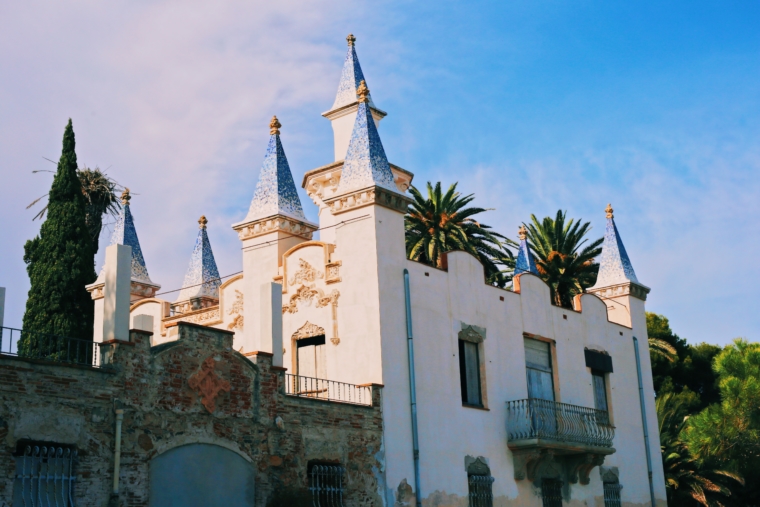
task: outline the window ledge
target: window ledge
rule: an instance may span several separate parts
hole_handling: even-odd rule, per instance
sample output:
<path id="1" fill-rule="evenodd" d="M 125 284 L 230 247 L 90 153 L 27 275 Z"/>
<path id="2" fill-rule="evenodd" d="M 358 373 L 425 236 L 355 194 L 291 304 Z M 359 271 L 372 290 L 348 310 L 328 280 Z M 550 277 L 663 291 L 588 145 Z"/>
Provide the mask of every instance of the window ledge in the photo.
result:
<path id="1" fill-rule="evenodd" d="M 476 405 L 464 403 L 462 403 L 462 406 L 466 408 L 479 409 L 479 410 L 490 411 L 490 409 L 481 405 Z"/>

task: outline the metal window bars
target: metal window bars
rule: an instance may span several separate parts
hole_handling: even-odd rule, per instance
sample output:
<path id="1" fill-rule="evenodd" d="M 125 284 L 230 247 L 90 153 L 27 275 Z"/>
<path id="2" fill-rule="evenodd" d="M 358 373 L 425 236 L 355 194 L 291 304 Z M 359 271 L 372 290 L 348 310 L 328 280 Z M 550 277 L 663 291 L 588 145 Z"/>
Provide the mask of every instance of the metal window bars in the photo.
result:
<path id="1" fill-rule="evenodd" d="M 285 374 L 285 391 L 287 395 L 292 396 L 318 399 L 351 404 L 372 406 L 372 386 L 362 386 L 329 380 L 301 376 L 288 374 Z"/>
<path id="2" fill-rule="evenodd" d="M 26 507 L 74 507 L 73 495 L 74 483 L 76 476 L 73 470 L 77 455 L 77 451 L 70 448 L 44 445 L 29 445 L 25 447 L 23 455 L 16 457 L 16 470 L 13 505 Z"/>
<path id="3" fill-rule="evenodd" d="M 40 359 L 69 364 L 74 364 L 95 367 L 100 367 L 100 344 L 90 340 L 74 338 L 44 333 L 31 332 L 13 328 L 3 327 L 0 330 L 0 355 L 8 355 L 34 359 Z"/>
<path id="4" fill-rule="evenodd" d="M 469 507 L 493 507 L 493 500 L 492 485 L 494 481 L 493 477 L 486 475 L 470 475 L 468 480 L 469 484 Z"/>
<path id="5" fill-rule="evenodd" d="M 507 402 L 507 419 L 508 439 L 512 441 L 528 439 L 543 439 L 578 444 L 583 444 L 598 447 L 612 447 L 615 427 L 610 424 L 608 412 L 604 411 L 547 400 L 534 398 Z"/>
<path id="6" fill-rule="evenodd" d="M 562 482 L 556 479 L 543 479 L 541 483 L 541 489 L 542 503 L 543 507 L 562 507 Z"/>
<path id="7" fill-rule="evenodd" d="M 346 470 L 342 467 L 337 465 L 313 465 L 309 474 L 309 487 L 312 497 L 312 502 L 314 507 L 343 507 L 343 496 L 345 491 L 343 477 Z"/>
<path id="8" fill-rule="evenodd" d="M 603 483 L 604 501 L 604 507 L 622 507 L 621 492 L 622 487 L 619 483 L 605 482 Z"/>

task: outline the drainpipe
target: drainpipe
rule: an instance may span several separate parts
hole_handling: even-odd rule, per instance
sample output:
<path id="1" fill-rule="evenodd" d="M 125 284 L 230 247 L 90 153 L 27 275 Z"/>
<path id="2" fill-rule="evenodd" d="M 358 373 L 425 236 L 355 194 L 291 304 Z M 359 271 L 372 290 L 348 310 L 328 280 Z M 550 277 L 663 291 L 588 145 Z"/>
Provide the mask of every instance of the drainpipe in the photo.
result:
<path id="1" fill-rule="evenodd" d="M 121 434 L 124 411 L 123 409 L 115 409 L 116 419 L 116 426 L 115 443 L 114 460 L 113 495 L 118 497 L 119 491 L 119 478 L 120 468 L 121 446 Z"/>
<path id="2" fill-rule="evenodd" d="M 414 358 L 411 304 L 409 278 L 408 270 L 404 268 L 404 282 L 406 313 L 407 333 L 408 355 L 409 368 L 411 412 L 412 426 L 415 485 L 416 506 L 421 507 L 420 475 L 419 458 L 418 426 L 417 419 L 416 388 Z"/>
<path id="3" fill-rule="evenodd" d="M 636 337 L 633 337 L 634 350 L 636 362 L 638 381 L 643 433 L 645 445 L 650 496 L 650 498 L 652 507 L 655 507 L 655 498 L 653 484 L 652 462 L 646 414 L 644 393 L 643 386 L 638 341 Z"/>

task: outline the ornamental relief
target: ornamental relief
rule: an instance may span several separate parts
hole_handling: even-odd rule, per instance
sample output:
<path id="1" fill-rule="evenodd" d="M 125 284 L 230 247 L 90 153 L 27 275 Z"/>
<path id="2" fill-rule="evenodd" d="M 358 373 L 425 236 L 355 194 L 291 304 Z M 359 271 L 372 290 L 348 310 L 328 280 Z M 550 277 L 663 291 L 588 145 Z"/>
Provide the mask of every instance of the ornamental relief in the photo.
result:
<path id="1" fill-rule="evenodd" d="M 235 289 L 236 298 L 227 314 L 231 316 L 234 316 L 232 322 L 227 326 L 228 330 L 233 330 L 237 329 L 242 331 L 244 327 L 243 306 L 244 302 L 243 297 L 243 293 Z"/>
<path id="2" fill-rule="evenodd" d="M 311 323 L 307 321 L 304 325 L 297 330 L 291 337 L 296 340 L 306 338 L 325 335 L 325 330 L 321 327 Z"/>
<path id="3" fill-rule="evenodd" d="M 290 286 L 291 285 L 311 283 L 318 279 L 320 279 L 324 276 L 322 272 L 316 269 L 310 264 L 302 258 L 299 258 L 299 269 L 288 281 Z"/>

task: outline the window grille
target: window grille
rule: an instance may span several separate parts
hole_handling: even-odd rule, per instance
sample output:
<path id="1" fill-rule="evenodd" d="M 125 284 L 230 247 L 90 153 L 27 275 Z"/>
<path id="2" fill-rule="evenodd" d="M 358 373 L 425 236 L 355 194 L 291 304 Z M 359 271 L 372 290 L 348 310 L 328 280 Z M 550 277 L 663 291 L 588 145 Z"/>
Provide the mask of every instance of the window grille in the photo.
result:
<path id="1" fill-rule="evenodd" d="M 543 507 L 562 507 L 562 499 L 561 488 L 562 484 L 559 480 L 553 479 L 543 479 L 541 485 L 541 490 L 543 505 Z"/>
<path id="2" fill-rule="evenodd" d="M 345 490 L 344 479 L 345 469 L 337 465 L 313 465 L 310 470 L 309 475 L 309 489 L 311 493 L 314 507 L 344 507 L 343 498 Z"/>
<path id="3" fill-rule="evenodd" d="M 622 507 L 621 494 L 622 485 L 616 482 L 603 482 L 604 494 L 604 503 L 605 507 Z"/>
<path id="4" fill-rule="evenodd" d="M 494 478 L 488 475 L 469 475 L 469 507 L 493 507 L 493 500 L 492 485 L 494 481 Z"/>
<path id="5" fill-rule="evenodd" d="M 13 502 L 13 507 L 74 507 L 73 489 L 76 476 L 73 470 L 77 455 L 77 450 L 66 447 L 51 445 L 31 444 L 25 446 L 23 452 L 16 456 L 16 471 Z"/>

